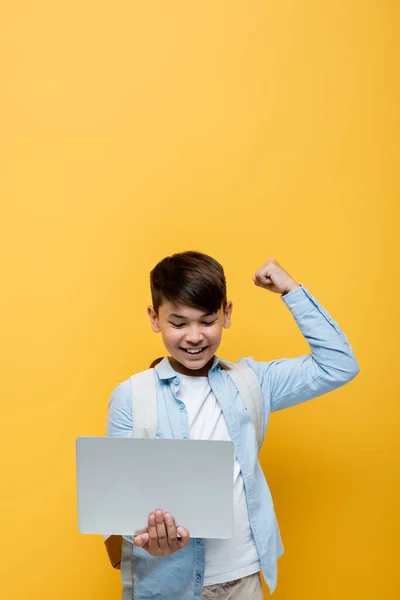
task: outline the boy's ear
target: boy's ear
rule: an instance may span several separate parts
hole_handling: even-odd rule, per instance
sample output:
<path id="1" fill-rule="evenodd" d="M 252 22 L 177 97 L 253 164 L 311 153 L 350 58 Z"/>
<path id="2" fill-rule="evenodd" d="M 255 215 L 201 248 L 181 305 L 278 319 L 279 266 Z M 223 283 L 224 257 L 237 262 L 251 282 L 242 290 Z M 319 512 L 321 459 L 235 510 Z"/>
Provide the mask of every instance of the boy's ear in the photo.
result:
<path id="1" fill-rule="evenodd" d="M 153 307 L 148 305 L 147 312 L 151 322 L 151 325 L 153 332 L 158 333 L 161 331 L 157 315 Z"/>
<path id="2" fill-rule="evenodd" d="M 231 325 L 231 318 L 233 307 L 233 305 L 231 301 L 228 301 L 224 312 L 224 328 L 228 329 Z"/>

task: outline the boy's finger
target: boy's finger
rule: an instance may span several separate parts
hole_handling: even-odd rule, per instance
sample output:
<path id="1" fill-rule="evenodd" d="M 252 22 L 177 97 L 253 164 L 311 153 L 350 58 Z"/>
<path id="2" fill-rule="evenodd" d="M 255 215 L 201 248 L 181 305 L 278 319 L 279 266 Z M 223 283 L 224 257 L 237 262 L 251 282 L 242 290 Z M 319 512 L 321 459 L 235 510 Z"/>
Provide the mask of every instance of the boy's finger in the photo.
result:
<path id="1" fill-rule="evenodd" d="M 166 527 L 169 547 L 172 549 L 177 549 L 177 533 L 175 523 L 173 518 L 171 514 L 167 513 L 164 516 L 164 520 L 166 524 Z"/>
<path id="2" fill-rule="evenodd" d="M 149 539 L 149 535 L 148 533 L 144 533 L 134 537 L 134 543 L 136 546 L 143 547 L 148 543 Z"/>
<path id="3" fill-rule="evenodd" d="M 180 537 L 181 535 L 181 539 L 178 538 L 177 542 L 180 549 L 186 546 L 190 543 L 190 535 L 188 531 L 182 527 L 178 526 L 177 528 L 177 532 Z"/>
<path id="4" fill-rule="evenodd" d="M 157 534 L 159 548 L 163 551 L 168 551 L 168 541 L 167 534 L 164 521 L 164 514 L 162 510 L 158 509 L 155 514 L 155 518 Z"/>
<path id="5" fill-rule="evenodd" d="M 156 524 L 155 517 L 154 513 L 150 513 L 149 517 L 148 518 L 148 537 L 149 535 L 148 546 L 149 550 L 152 552 L 156 551 L 158 548 L 158 544 Z"/>

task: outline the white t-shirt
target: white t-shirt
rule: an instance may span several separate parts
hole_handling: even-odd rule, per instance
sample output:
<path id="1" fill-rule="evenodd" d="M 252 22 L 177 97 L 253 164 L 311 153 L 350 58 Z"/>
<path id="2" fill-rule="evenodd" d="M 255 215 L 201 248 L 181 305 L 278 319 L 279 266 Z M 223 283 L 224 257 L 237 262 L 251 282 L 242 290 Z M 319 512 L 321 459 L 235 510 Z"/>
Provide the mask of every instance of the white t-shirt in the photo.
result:
<path id="1" fill-rule="evenodd" d="M 205 565 L 204 586 L 208 585 L 227 582 L 247 576 L 259 571 L 261 567 L 257 551 L 250 527 L 242 475 L 238 461 L 235 456 L 234 467 L 233 498 L 233 536 L 229 539 L 205 539 Z M 182 382 L 179 394 L 179 398 L 186 406 L 189 422 L 189 437 L 193 439 L 214 440 L 231 440 L 224 416 L 206 377 L 194 377 L 178 374 Z"/>

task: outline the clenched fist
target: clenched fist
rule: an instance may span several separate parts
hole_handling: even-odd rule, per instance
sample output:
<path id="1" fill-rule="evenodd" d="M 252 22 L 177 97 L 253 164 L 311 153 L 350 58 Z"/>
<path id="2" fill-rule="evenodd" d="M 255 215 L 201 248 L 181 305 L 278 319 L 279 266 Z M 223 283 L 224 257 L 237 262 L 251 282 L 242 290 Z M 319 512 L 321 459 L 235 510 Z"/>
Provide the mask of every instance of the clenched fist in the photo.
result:
<path id="1" fill-rule="evenodd" d="M 264 265 L 257 270 L 253 278 L 254 284 L 272 292 L 284 295 L 301 286 L 291 277 L 275 259 L 270 258 Z"/>

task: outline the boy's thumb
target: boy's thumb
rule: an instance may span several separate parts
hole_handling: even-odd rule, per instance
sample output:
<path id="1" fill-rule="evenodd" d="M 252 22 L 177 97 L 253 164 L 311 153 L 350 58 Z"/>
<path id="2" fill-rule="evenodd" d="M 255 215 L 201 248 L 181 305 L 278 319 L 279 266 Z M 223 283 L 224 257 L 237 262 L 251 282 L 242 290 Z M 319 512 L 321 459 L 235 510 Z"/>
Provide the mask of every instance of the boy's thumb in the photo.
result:
<path id="1" fill-rule="evenodd" d="M 144 533 L 140 535 L 134 537 L 134 545 L 142 547 L 147 544 L 149 537 L 148 533 Z"/>

